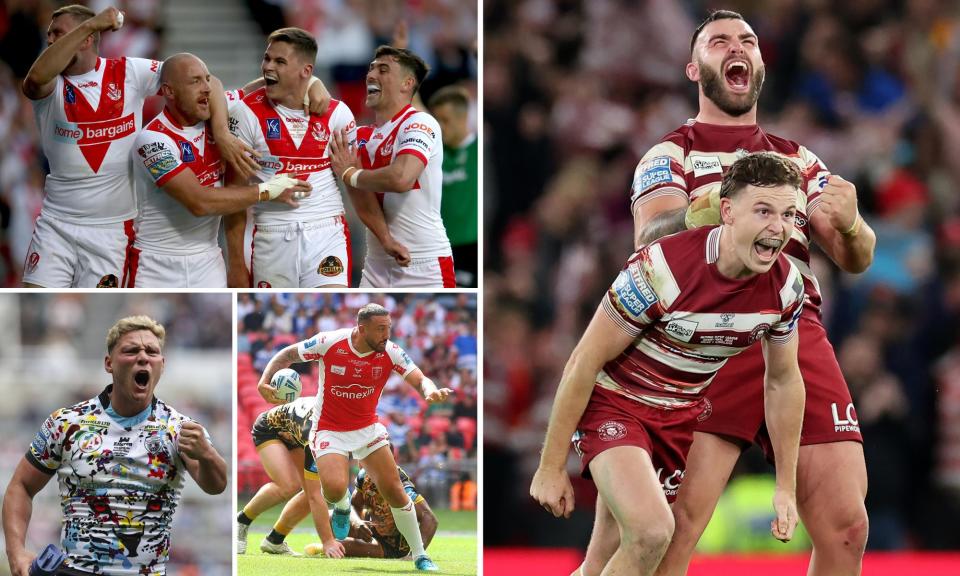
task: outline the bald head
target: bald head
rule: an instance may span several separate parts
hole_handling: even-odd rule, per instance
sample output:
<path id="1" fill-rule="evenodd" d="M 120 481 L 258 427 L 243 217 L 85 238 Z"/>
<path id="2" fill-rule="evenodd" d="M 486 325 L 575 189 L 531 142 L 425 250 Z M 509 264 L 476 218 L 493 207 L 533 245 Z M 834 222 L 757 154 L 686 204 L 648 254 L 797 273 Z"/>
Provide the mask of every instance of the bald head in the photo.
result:
<path id="1" fill-rule="evenodd" d="M 173 118 L 185 126 L 190 126 L 210 119 L 209 101 L 211 88 L 209 72 L 204 62 L 193 54 L 179 53 L 167 58 L 162 65 L 160 81 L 161 91 L 167 102 L 167 108 Z"/>

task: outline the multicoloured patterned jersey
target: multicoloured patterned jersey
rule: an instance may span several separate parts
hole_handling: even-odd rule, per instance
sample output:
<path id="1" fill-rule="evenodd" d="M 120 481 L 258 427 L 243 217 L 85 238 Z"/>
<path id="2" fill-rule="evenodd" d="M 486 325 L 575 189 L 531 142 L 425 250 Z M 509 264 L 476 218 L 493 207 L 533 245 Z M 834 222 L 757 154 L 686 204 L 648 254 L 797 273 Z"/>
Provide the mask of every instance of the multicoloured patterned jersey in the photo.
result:
<path id="1" fill-rule="evenodd" d="M 692 201 L 720 187 L 724 172 L 738 159 L 749 153 L 761 151 L 769 151 L 779 153 L 795 162 L 803 177 L 792 238 L 784 249 L 784 254 L 796 265 L 803 276 L 808 297 L 807 306 L 819 314 L 821 297 L 817 280 L 810 267 L 809 247 L 811 236 L 810 217 L 819 206 L 821 190 L 830 172 L 821 160 L 809 150 L 795 142 L 765 133 L 758 125 L 740 126 L 724 126 L 707 124 L 692 120 L 664 137 L 662 141 L 650 149 L 636 168 L 631 193 L 631 206 L 635 207 L 657 197 L 673 195 Z"/>
<path id="2" fill-rule="evenodd" d="M 362 504 L 361 517 L 369 522 L 374 536 L 384 549 L 385 557 L 402 557 L 410 552 L 409 546 L 397 528 L 389 505 L 380 494 L 376 485 L 366 474 L 362 468 L 357 476 L 355 483 L 355 498 L 358 494 Z M 398 472 L 405 491 L 415 505 L 425 500 L 416 490 L 415 486 L 405 471 L 398 466 Z"/>
<path id="3" fill-rule="evenodd" d="M 630 258 L 602 300 L 602 308 L 623 331 L 635 338 L 634 342 L 616 358 L 604 365 L 596 380 L 598 385 L 636 401 L 661 408 L 676 409 L 690 407 L 700 400 L 704 391 L 727 360 L 763 338 L 774 343 L 787 342 L 793 336 L 805 297 L 802 277 L 794 265 L 781 254 L 768 272 L 743 279 L 733 279 L 723 276 L 716 267 L 722 227 L 702 227 L 667 236 L 641 249 Z"/>
<path id="4" fill-rule="evenodd" d="M 311 396 L 296 399 L 292 402 L 276 406 L 260 414 L 253 425 L 252 433 L 255 446 L 259 446 L 271 440 L 278 440 L 282 442 L 289 448 L 305 448 L 308 443 L 312 416 L 316 398 Z"/>
<path id="5" fill-rule="evenodd" d="M 96 574 L 127 575 L 163 575 L 170 550 L 172 519 L 178 504 L 186 470 L 178 452 L 178 439 L 182 423 L 191 420 L 155 397 L 148 417 L 126 429 L 107 414 L 111 385 L 97 397 L 55 412 L 46 420 L 26 454 L 26 459 L 43 473 L 58 476 L 63 516 L 62 547 L 68 555 L 67 564 L 71 568 Z"/>

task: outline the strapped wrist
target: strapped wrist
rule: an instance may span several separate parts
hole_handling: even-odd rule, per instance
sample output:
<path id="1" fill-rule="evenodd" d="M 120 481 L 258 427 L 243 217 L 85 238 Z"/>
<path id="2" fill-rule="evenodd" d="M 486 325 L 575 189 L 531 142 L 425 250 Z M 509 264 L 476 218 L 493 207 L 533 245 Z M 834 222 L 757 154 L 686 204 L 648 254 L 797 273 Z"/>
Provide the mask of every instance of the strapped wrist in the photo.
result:
<path id="1" fill-rule="evenodd" d="M 841 235 L 848 238 L 853 238 L 857 236 L 859 232 L 862 225 L 863 220 L 861 215 L 857 212 L 854 222 L 849 229 L 845 231 L 841 231 Z"/>

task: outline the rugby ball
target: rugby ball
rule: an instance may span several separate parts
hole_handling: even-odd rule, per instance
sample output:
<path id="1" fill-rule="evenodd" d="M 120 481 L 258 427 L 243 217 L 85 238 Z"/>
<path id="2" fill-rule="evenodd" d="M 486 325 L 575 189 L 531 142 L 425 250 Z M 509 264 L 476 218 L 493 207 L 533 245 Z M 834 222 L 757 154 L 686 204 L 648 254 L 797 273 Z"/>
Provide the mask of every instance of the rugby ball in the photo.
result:
<path id="1" fill-rule="evenodd" d="M 294 401 L 300 396 L 302 387 L 299 374 L 294 369 L 286 368 L 278 371 L 273 375 L 270 384 L 276 398 L 284 403 L 288 403 Z"/>

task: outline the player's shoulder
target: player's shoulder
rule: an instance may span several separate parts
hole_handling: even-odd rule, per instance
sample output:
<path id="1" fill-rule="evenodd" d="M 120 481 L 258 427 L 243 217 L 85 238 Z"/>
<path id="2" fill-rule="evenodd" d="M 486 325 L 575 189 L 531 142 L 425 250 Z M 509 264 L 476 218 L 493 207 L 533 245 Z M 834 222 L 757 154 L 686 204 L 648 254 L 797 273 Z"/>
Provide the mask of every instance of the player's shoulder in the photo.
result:
<path id="1" fill-rule="evenodd" d="M 653 242 L 650 246 L 656 245 L 662 253 L 665 260 L 671 265 L 689 265 L 697 260 L 690 259 L 695 251 L 701 259 L 706 260 L 707 245 L 710 239 L 711 234 L 717 234 L 718 226 L 702 226 L 692 229 L 679 231 L 662 237 Z"/>
<path id="2" fill-rule="evenodd" d="M 770 150 L 781 154 L 795 156 L 799 154 L 801 150 L 805 150 L 806 149 L 797 142 L 793 140 L 763 131 L 763 133 L 767 140 L 770 146 Z"/>
<path id="3" fill-rule="evenodd" d="M 170 425 L 175 425 L 187 421 L 192 421 L 192 418 L 180 412 L 172 406 L 161 399 L 155 397 L 153 409 L 153 416 L 156 421 Z M 144 422 L 150 422 L 149 418 Z"/>
<path id="4" fill-rule="evenodd" d="M 414 130 L 418 130 L 426 133 L 433 137 L 439 132 L 440 128 L 438 121 L 430 114 L 424 111 L 414 109 L 414 112 L 405 117 L 401 124 L 401 129 L 405 132 Z"/>

